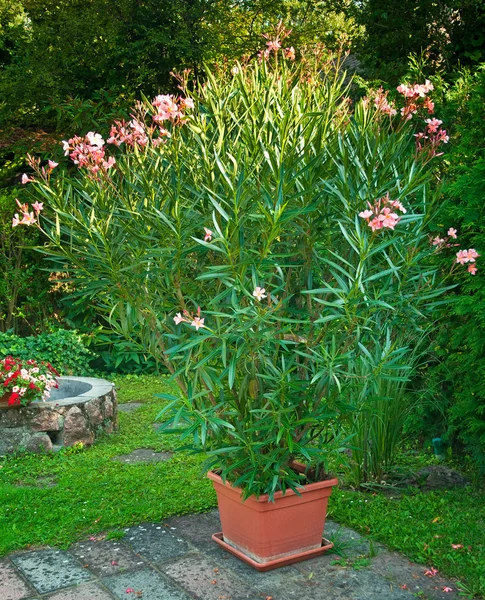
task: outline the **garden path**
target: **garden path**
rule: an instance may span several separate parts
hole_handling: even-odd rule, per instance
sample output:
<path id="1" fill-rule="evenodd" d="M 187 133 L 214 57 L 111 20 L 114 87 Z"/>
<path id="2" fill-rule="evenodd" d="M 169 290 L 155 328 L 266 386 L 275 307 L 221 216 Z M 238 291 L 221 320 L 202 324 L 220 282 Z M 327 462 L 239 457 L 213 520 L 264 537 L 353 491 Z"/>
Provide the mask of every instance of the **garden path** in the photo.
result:
<path id="1" fill-rule="evenodd" d="M 102 535 L 75 544 L 65 551 L 52 548 L 45 548 L 14 553 L 0 560 L 0 600 L 127 600 L 139 598 L 143 600 L 336 600 L 410 600 L 415 597 L 433 600 L 454 600 L 458 598 L 457 585 L 441 578 L 439 574 L 425 576 L 426 567 L 411 563 L 404 557 L 373 543 L 351 530 L 327 521 L 325 535 L 333 539 L 335 548 L 345 552 L 346 558 L 338 558 L 336 554 L 329 554 L 290 566 L 265 573 L 257 572 L 220 548 L 211 539 L 211 534 L 221 530 L 217 510 L 209 513 L 172 518 L 160 523 L 143 524 L 125 529 L 125 536 L 119 540 L 108 540 Z"/>

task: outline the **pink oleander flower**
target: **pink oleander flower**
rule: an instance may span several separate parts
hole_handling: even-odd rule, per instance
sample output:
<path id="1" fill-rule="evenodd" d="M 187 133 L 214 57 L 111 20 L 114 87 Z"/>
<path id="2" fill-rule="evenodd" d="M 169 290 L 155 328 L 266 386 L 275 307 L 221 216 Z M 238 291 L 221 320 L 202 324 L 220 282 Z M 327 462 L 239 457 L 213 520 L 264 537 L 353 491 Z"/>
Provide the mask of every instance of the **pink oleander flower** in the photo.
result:
<path id="1" fill-rule="evenodd" d="M 431 567 L 431 568 L 425 571 L 424 574 L 425 576 L 432 577 L 436 576 L 436 575 L 438 572 L 438 570 L 433 567 Z"/>
<path id="2" fill-rule="evenodd" d="M 157 95 L 152 102 L 152 104 L 157 110 L 157 114 L 153 116 L 153 120 L 158 124 L 161 122 L 169 120 L 174 121 L 183 116 L 183 114 L 173 95 Z"/>
<path id="3" fill-rule="evenodd" d="M 25 212 L 24 214 L 23 212 L 23 217 L 19 224 L 30 226 L 37 222 L 33 212 Z"/>
<path id="4" fill-rule="evenodd" d="M 191 98 L 182 98 L 180 101 L 181 104 L 184 108 L 189 109 L 194 109 L 195 105 L 193 99 Z"/>
<path id="5" fill-rule="evenodd" d="M 455 550 L 464 548 L 463 544 L 451 544 L 452 549 L 454 549 Z M 472 266 L 471 264 L 470 266 Z"/>
<path id="6" fill-rule="evenodd" d="M 396 208 L 402 212 L 404 214 L 408 213 L 407 212 L 407 209 L 403 206 L 401 202 L 397 200 L 393 200 L 395 201 L 391 201 L 390 204 L 392 207 Z"/>
<path id="7" fill-rule="evenodd" d="M 469 264 L 467 269 L 468 271 L 471 275 L 475 275 L 478 269 L 477 270 L 476 264 Z"/>
<path id="8" fill-rule="evenodd" d="M 62 140 L 64 141 L 60 142 L 62 143 L 64 152 L 64 155 L 67 156 L 69 155 L 70 149 L 69 141 Z"/>
<path id="9" fill-rule="evenodd" d="M 467 253 L 468 259 L 470 262 L 474 262 L 477 257 L 478 259 L 479 255 L 474 248 L 473 250 L 473 248 L 466 251 Z"/>
<path id="10" fill-rule="evenodd" d="M 448 233 L 447 231 L 448 236 L 452 238 L 453 239 L 457 239 L 457 230 L 453 228 L 449 228 Z"/>
<path id="11" fill-rule="evenodd" d="M 259 301 L 260 301 L 268 296 L 265 295 L 265 288 L 257 287 L 256 287 L 253 292 L 252 295 Z"/>
<path id="12" fill-rule="evenodd" d="M 100 134 L 93 132 L 89 132 L 86 134 L 86 138 L 90 145 L 101 149 L 105 142 L 103 138 Z"/>
<path id="13" fill-rule="evenodd" d="M 295 51 L 294 47 L 288 47 L 290 48 L 285 48 L 283 52 L 284 53 L 284 57 L 290 60 L 294 61 L 295 59 Z"/>
<path id="14" fill-rule="evenodd" d="M 30 182 L 34 181 L 34 179 L 30 177 L 26 174 L 24 172 L 23 176 L 22 174 L 21 183 L 25 185 L 26 184 Z"/>
<path id="15" fill-rule="evenodd" d="M 176 315 L 173 319 L 176 325 L 180 324 L 180 323 L 185 321 L 185 319 L 181 314 L 180 312 L 176 314 Z"/>
<path id="16" fill-rule="evenodd" d="M 204 318 L 200 318 L 199 316 L 195 316 L 190 324 L 191 324 L 191 326 L 195 327 L 198 332 L 199 327 L 200 328 L 203 328 L 204 326 Z"/>
<path id="17" fill-rule="evenodd" d="M 464 264 L 468 262 L 469 262 L 468 251 L 466 250 L 461 250 L 456 253 L 456 262 L 460 264 Z"/>
<path id="18" fill-rule="evenodd" d="M 366 210 L 359 213 L 359 217 L 366 219 L 370 218 L 374 214 L 372 210 Z"/>
<path id="19" fill-rule="evenodd" d="M 22 221 L 20 221 L 18 213 L 15 213 L 13 218 L 12 221 L 12 227 L 17 227 L 20 223 Z"/>
<path id="20" fill-rule="evenodd" d="M 37 201 L 31 205 L 37 215 L 43 210 L 43 203 Z"/>
<path id="21" fill-rule="evenodd" d="M 376 218 L 382 223 L 382 227 L 389 228 L 393 230 L 395 226 L 400 220 L 399 216 L 391 211 L 388 207 L 384 207 L 383 212 Z"/>
<path id="22" fill-rule="evenodd" d="M 50 160 L 48 160 L 48 166 L 50 170 L 52 170 L 58 166 L 58 163 L 54 161 Z"/>
<path id="23" fill-rule="evenodd" d="M 374 105 L 376 109 L 388 115 L 393 116 L 397 114 L 397 110 L 395 109 L 394 105 L 388 102 L 387 95 L 387 91 L 386 93 L 381 86 L 378 90 L 373 93 Z"/>
<path id="24" fill-rule="evenodd" d="M 446 593 L 453 592 L 453 589 L 452 588 L 447 586 L 443 586 L 442 589 L 442 591 Z"/>
<path id="25" fill-rule="evenodd" d="M 440 246 L 444 244 L 445 243 L 445 239 L 438 236 L 437 235 L 434 239 L 433 237 L 432 244 L 434 246 Z"/>
<path id="26" fill-rule="evenodd" d="M 442 121 L 438 119 L 434 118 L 432 119 L 426 119 L 425 121 L 427 124 L 427 128 L 428 132 L 433 133 L 437 133 L 440 125 L 442 124 Z"/>
<path id="27" fill-rule="evenodd" d="M 434 102 L 432 102 L 430 98 L 426 97 L 423 103 L 423 108 L 427 109 L 428 113 L 428 114 L 432 114 L 434 111 Z"/>
<path id="28" fill-rule="evenodd" d="M 209 229 L 205 227 L 204 228 L 205 233 L 204 240 L 205 241 L 211 241 L 212 239 L 213 232 Z"/>
<path id="29" fill-rule="evenodd" d="M 269 52 L 273 51 L 276 52 L 281 48 L 281 44 L 279 40 L 274 40 L 272 41 L 268 41 L 266 45 Z"/>

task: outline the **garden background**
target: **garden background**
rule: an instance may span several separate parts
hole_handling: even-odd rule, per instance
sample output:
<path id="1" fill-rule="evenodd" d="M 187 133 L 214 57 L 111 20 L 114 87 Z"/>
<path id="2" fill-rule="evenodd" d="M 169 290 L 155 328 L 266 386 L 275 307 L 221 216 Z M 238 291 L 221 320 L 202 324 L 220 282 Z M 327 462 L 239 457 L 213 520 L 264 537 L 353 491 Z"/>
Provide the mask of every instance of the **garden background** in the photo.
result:
<path id="1" fill-rule="evenodd" d="M 8 355 L 49 360 L 64 373 L 100 373 L 118 379 L 122 395 L 125 388 L 129 396 L 150 375 L 154 393 L 163 370 L 138 347 L 107 327 L 94 298 L 76 294 L 67 272 L 51 272 L 48 262 L 32 248 L 45 242 L 37 229 L 11 229 L 16 197 L 25 201 L 22 173 L 30 174 L 26 154 L 63 163 L 61 140 L 93 130 L 107 137 L 112 120 L 128 116 L 134 101 L 161 93 L 177 93 L 177 81 L 171 74 L 189 69 L 195 81 L 203 82 L 208 70 L 248 55 L 254 57 L 264 43 L 261 36 L 282 21 L 292 32 L 284 44 L 299 49 L 323 45 L 331 52 L 350 49 L 346 64 L 353 77 L 351 92 L 354 101 L 382 86 L 393 99 L 398 83 L 433 81 L 436 112 L 451 138 L 442 155 L 433 162 L 433 182 L 443 208 L 429 235 L 433 237 L 452 226 L 459 231 L 461 247 L 485 252 L 484 194 L 485 190 L 485 8 L 481 0 L 419 1 L 369 1 L 263 0 L 232 2 L 224 0 L 176 0 L 169 2 L 127 0 L 47 3 L 36 0 L 14 1 L 0 0 L 0 262 L 4 276 L 0 282 L 0 357 Z M 464 469 L 477 486 L 466 498 L 454 494 L 450 511 L 470 516 L 479 500 L 485 466 L 485 306 L 484 275 L 480 266 L 476 275 L 458 275 L 445 315 L 432 339 L 433 355 L 412 383 L 413 408 L 402 432 L 402 463 L 432 460 L 432 438 L 441 437 L 447 447 L 447 459 Z M 485 575 L 480 570 L 480 559 L 472 565 L 455 552 L 445 553 L 438 539 L 436 549 L 418 547 L 418 528 L 411 532 L 406 551 L 422 561 L 433 551 L 450 573 L 466 579 L 474 592 L 484 591 Z M 363 526 L 377 529 L 386 542 L 394 544 L 390 522 L 396 518 L 393 508 L 387 511 L 387 522 L 379 522 L 381 502 L 393 507 L 387 496 L 374 495 L 370 500 L 375 509 L 367 512 Z M 417 496 L 400 501 L 399 518 L 408 511 L 425 512 L 430 519 L 442 518 L 442 496 Z M 336 514 L 354 526 L 356 514 L 342 501 Z M 175 505 L 167 511 L 201 510 L 211 505 L 210 496 L 195 506 Z M 135 509 L 123 519 L 155 518 L 150 505 L 144 513 Z M 115 510 L 102 525 L 119 527 L 125 522 Z M 66 528 L 66 539 L 83 525 L 70 523 Z M 154 437 L 137 430 L 147 444 L 156 444 Z M 19 469 L 32 470 L 32 459 L 25 458 Z M 147 429 L 156 413 L 147 406 Z"/>

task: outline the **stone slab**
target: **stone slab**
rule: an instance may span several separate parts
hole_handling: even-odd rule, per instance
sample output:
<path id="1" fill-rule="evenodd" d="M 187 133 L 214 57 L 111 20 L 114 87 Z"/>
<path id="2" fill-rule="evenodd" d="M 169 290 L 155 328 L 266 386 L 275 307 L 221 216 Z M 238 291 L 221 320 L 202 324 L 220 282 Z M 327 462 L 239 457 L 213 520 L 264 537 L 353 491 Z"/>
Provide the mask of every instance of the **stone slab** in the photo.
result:
<path id="1" fill-rule="evenodd" d="M 110 576 L 122 572 L 130 571 L 146 567 L 146 563 L 129 548 L 128 546 L 121 542 L 104 540 L 102 541 L 92 541 L 80 542 L 70 547 L 69 551 L 85 568 L 98 577 Z"/>
<path id="2" fill-rule="evenodd" d="M 252 589 L 229 569 L 219 562 L 208 558 L 201 554 L 196 554 L 180 559 L 169 564 L 161 565 L 161 569 L 180 585 L 201 600 L 217 600 L 223 598 L 234 600 L 244 600 L 248 599 L 261 600 L 261 595 L 256 589 Z"/>
<path id="3" fill-rule="evenodd" d="M 425 575 L 428 567 L 410 562 L 404 557 L 398 554 L 387 551 L 384 551 L 379 555 L 378 560 L 373 560 L 370 569 L 396 585 L 400 585 L 405 584 L 410 592 L 416 594 L 420 593 L 436 600 L 456 600 L 459 596 L 458 591 L 455 584 L 451 583 L 443 578 L 438 573 L 433 577 L 429 577 Z M 442 587 L 448 587 L 452 589 L 452 592 L 443 592 Z"/>
<path id="4" fill-rule="evenodd" d="M 129 464 L 141 463 L 150 464 L 167 461 L 174 455 L 169 452 L 156 452 L 150 449 L 143 448 L 135 450 L 129 454 L 116 456 L 111 460 Z"/>
<path id="5" fill-rule="evenodd" d="M 89 584 L 84 584 L 47 596 L 45 600 L 113 600 L 113 596 L 108 592 L 96 584 L 93 583 Z"/>
<path id="6" fill-rule="evenodd" d="M 133 550 L 143 558 L 153 563 L 164 561 L 187 554 L 195 549 L 188 542 L 178 535 L 176 529 L 165 526 L 160 523 L 149 523 L 130 528 L 126 532 L 124 542 L 130 546 Z"/>
<path id="7" fill-rule="evenodd" d="M 177 517 L 172 517 L 164 521 L 164 525 L 171 527 L 174 534 L 187 540 L 199 550 L 219 550 L 220 548 L 211 538 L 212 534 L 222 531 L 218 510 L 214 510 L 206 513 L 194 514 Z"/>
<path id="8" fill-rule="evenodd" d="M 103 584 L 108 588 L 117 599 L 121 600 L 125 600 L 139 597 L 135 594 L 141 591 L 143 600 L 193 600 L 190 596 L 175 584 L 162 575 L 151 569 L 131 572 L 102 579 Z M 134 590 L 130 593 L 126 590 Z"/>
<path id="9" fill-rule="evenodd" d="M 84 569 L 73 557 L 66 552 L 52 549 L 27 552 L 11 556 L 11 560 L 19 569 L 24 576 L 32 585 L 38 593 L 43 594 L 51 592 L 87 581 L 93 578 L 91 574 Z"/>
<path id="10" fill-rule="evenodd" d="M 29 587 L 20 576 L 12 564 L 6 559 L 0 560 L 0 600 L 21 600 L 32 597 L 34 593 L 33 588 Z"/>
<path id="11" fill-rule="evenodd" d="M 118 407 L 118 411 L 120 412 L 127 413 L 131 413 L 133 412 L 142 406 L 143 406 L 143 403 L 133 402 L 129 402 L 127 403 L 119 404 Z"/>

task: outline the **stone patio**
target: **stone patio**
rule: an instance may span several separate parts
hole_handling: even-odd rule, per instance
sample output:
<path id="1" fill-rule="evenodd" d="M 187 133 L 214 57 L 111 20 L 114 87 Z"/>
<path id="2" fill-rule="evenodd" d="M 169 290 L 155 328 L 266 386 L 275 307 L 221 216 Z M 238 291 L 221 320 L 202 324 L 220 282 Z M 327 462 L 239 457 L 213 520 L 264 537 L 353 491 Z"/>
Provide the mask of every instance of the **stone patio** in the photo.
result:
<path id="1" fill-rule="evenodd" d="M 409 600 L 416 597 L 432 600 L 457 600 L 458 593 L 455 583 L 443 579 L 438 575 L 431 577 L 425 576 L 426 566 L 413 564 L 402 556 L 370 542 L 351 530 L 327 521 L 325 535 L 333 539 L 336 549 L 346 550 L 344 558 L 331 554 L 265 573 L 259 573 L 218 547 L 211 539 L 211 534 L 221 530 L 217 511 L 203 514 L 174 517 L 160 523 L 144 524 L 125 529 L 125 536 L 119 541 L 107 540 L 101 535 L 75 544 L 66 551 L 50 548 L 14 553 L 0 560 L 0 600 L 127 600 L 139 598 L 146 600 Z M 444 587 L 451 588 L 452 592 L 443 592 Z"/>

